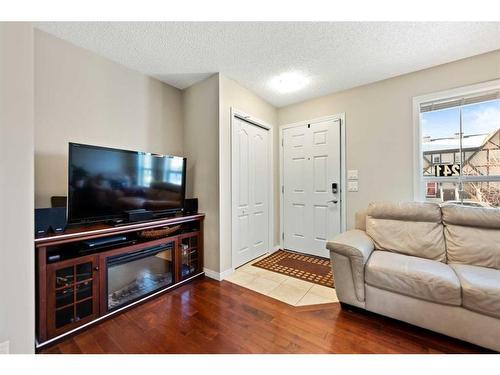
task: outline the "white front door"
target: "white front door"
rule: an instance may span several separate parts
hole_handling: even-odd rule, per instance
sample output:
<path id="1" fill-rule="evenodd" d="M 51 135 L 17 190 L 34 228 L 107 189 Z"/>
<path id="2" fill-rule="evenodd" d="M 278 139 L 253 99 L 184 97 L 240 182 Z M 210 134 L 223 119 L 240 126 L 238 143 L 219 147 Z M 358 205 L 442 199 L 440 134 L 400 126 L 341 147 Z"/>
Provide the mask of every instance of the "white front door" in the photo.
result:
<path id="1" fill-rule="evenodd" d="M 326 246 L 326 241 L 340 232 L 341 215 L 340 188 L 341 165 L 340 160 L 340 120 L 336 119 L 308 124 L 283 129 L 283 194 L 284 248 L 290 250 L 326 257 L 329 256 Z"/>
<path id="2" fill-rule="evenodd" d="M 254 259 L 264 254 L 270 250 L 269 231 L 270 177 L 269 132 L 270 131 L 234 116 L 233 121 L 233 160 L 232 175 L 233 237 L 233 267 L 237 267 Z"/>

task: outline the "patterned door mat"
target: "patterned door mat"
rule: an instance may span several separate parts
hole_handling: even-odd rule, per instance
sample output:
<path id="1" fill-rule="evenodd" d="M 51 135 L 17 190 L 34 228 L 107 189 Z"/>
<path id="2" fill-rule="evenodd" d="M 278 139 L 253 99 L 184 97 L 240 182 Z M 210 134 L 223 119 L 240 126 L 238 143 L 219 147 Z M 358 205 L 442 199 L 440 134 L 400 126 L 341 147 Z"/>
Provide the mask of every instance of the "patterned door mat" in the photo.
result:
<path id="1" fill-rule="evenodd" d="M 329 259 L 308 255 L 296 253 L 284 250 L 279 250 L 254 263 L 254 266 L 300 279 L 317 284 L 329 287 L 334 288 L 334 283 L 331 265 Z"/>

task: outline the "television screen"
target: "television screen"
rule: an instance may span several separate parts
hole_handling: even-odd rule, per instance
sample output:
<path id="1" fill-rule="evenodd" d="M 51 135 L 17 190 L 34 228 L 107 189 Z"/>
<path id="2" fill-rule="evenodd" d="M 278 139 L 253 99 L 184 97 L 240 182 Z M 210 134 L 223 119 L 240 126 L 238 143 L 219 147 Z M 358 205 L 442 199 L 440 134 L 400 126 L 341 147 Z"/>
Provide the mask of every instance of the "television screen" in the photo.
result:
<path id="1" fill-rule="evenodd" d="M 161 155 L 149 153 L 123 150 L 81 144 L 69 143 L 68 195 L 68 223 L 93 222 L 123 217 L 126 211 L 138 209 L 146 209 L 159 214 L 176 212 L 182 210 L 185 193 L 185 181 L 186 159 L 182 157 Z"/>

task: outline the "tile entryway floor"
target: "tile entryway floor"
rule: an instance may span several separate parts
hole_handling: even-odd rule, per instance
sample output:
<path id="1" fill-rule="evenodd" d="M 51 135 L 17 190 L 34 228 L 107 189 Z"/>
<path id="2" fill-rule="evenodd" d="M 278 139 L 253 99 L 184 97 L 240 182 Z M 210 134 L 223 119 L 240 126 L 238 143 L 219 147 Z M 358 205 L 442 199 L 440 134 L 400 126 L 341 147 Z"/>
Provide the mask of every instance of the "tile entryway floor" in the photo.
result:
<path id="1" fill-rule="evenodd" d="M 312 283 L 274 272 L 253 266 L 252 264 L 270 254 L 265 255 L 246 264 L 236 269 L 234 273 L 227 277 L 225 280 L 294 306 L 300 306 L 339 302 L 335 290 L 335 289 Z"/>

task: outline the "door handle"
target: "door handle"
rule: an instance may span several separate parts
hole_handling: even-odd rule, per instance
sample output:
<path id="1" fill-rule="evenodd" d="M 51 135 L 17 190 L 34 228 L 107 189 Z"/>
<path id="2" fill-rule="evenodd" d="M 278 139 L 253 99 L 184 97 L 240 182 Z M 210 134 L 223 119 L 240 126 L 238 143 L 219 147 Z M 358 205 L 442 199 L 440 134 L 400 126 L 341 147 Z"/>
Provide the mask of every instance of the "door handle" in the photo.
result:
<path id="1" fill-rule="evenodd" d="M 332 203 L 337 204 L 338 202 L 338 200 L 334 199 L 326 202 L 328 203 Z"/>

